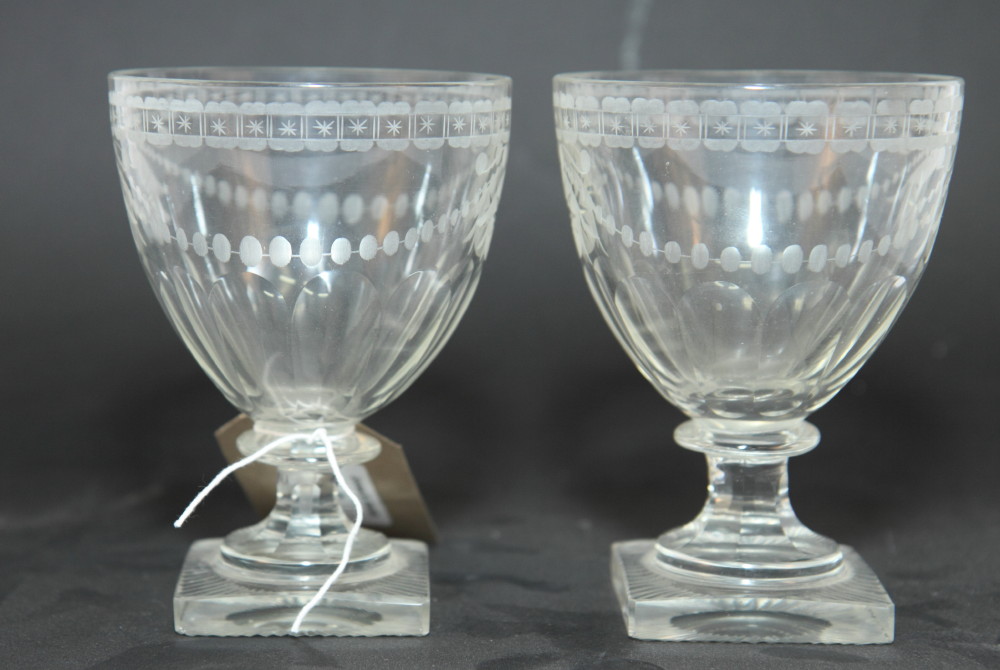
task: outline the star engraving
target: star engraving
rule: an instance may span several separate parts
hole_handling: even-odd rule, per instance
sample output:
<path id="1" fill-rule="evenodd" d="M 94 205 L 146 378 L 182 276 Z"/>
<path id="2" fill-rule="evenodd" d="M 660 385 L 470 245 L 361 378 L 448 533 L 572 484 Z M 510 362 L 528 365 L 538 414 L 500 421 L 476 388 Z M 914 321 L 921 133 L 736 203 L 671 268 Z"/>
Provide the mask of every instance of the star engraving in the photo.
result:
<path id="1" fill-rule="evenodd" d="M 624 131 L 624 127 L 622 121 L 620 117 L 615 117 L 611 125 L 611 129 L 615 134 L 619 134 Z"/>
<path id="2" fill-rule="evenodd" d="M 673 128 L 676 133 L 681 136 L 686 136 L 690 129 L 690 125 L 686 121 L 682 121 L 677 123 L 673 124 Z"/>
<path id="3" fill-rule="evenodd" d="M 323 121 L 317 120 L 314 127 L 317 132 L 324 137 L 327 137 L 333 133 L 334 128 L 333 128 L 335 121 L 331 120 L 327 121 Z"/>
<path id="4" fill-rule="evenodd" d="M 579 124 L 582 129 L 589 130 L 592 124 L 590 117 L 585 115 L 586 116 L 581 116 L 579 120 Z"/>
<path id="5" fill-rule="evenodd" d="M 429 133 L 433 130 L 434 124 L 433 120 L 430 116 L 421 117 L 420 126 L 420 131 L 425 133 Z"/>
<path id="6" fill-rule="evenodd" d="M 178 119 L 176 123 L 177 127 L 182 130 L 186 132 L 191 130 L 192 123 L 189 115 L 181 115 Z"/>
<path id="7" fill-rule="evenodd" d="M 163 132 L 165 123 L 160 115 L 154 115 L 151 119 L 151 123 L 155 128 L 159 132 Z"/>
<path id="8" fill-rule="evenodd" d="M 753 127 L 757 134 L 766 137 L 768 137 L 774 129 L 774 125 L 771 123 L 763 119 L 762 119 Z"/>
<path id="9" fill-rule="evenodd" d="M 731 124 L 727 121 L 721 120 L 715 124 L 714 129 L 715 133 L 724 136 L 728 136 L 732 129 Z"/>
<path id="10" fill-rule="evenodd" d="M 398 136 L 401 131 L 401 122 L 398 120 L 390 120 L 386 122 L 386 131 L 394 136 Z"/>
<path id="11" fill-rule="evenodd" d="M 259 119 L 248 120 L 246 127 L 247 132 L 255 136 L 260 136 L 264 131 L 264 124 L 263 120 Z"/>
<path id="12" fill-rule="evenodd" d="M 367 119 L 355 119 L 351 121 L 350 129 L 355 135 L 359 135 L 367 130 Z"/>
<path id="13" fill-rule="evenodd" d="M 489 121 L 486 116 L 481 116 L 478 121 L 478 127 L 480 132 L 483 133 L 487 132 L 489 128 Z M 571 125 L 571 119 L 567 116 L 567 126 Z"/>
<path id="14" fill-rule="evenodd" d="M 928 132 L 930 128 L 930 120 L 926 117 L 918 117 L 913 126 L 915 132 L 920 134 L 924 134 Z"/>
<path id="15" fill-rule="evenodd" d="M 290 120 L 285 120 L 279 128 L 279 132 L 280 132 L 282 136 L 292 136 L 297 135 L 298 131 L 298 126 L 294 121 Z"/>
<path id="16" fill-rule="evenodd" d="M 457 132 L 461 132 L 465 129 L 466 123 L 465 119 L 460 117 L 456 117 L 452 122 L 453 129 Z"/>
<path id="17" fill-rule="evenodd" d="M 847 121 L 842 124 L 842 128 L 845 133 L 852 137 L 861 130 L 863 124 L 857 120 L 853 119 Z"/>
<path id="18" fill-rule="evenodd" d="M 818 130 L 813 122 L 803 121 L 799 123 L 797 130 L 798 134 L 803 137 L 811 137 L 818 132 Z"/>
<path id="19" fill-rule="evenodd" d="M 647 119 L 642 125 L 643 131 L 646 134 L 653 134 L 656 130 L 656 126 L 651 120 Z"/>
<path id="20" fill-rule="evenodd" d="M 218 135 L 222 135 L 226 133 L 226 124 L 225 120 L 221 119 L 217 119 L 211 122 L 211 131 Z"/>
<path id="21" fill-rule="evenodd" d="M 891 134 L 895 134 L 898 130 L 898 123 L 897 119 L 893 118 L 888 118 L 883 125 L 883 129 L 885 133 Z"/>

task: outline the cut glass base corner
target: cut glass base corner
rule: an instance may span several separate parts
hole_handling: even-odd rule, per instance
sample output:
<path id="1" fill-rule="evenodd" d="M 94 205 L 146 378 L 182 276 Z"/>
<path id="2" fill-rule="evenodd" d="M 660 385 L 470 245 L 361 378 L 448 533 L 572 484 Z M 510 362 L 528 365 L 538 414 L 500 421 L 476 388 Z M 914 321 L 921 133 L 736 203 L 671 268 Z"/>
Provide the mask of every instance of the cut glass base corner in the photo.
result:
<path id="1" fill-rule="evenodd" d="M 612 579 L 630 637 L 649 640 L 843 644 L 883 644 L 892 642 L 894 634 L 894 605 L 876 576 L 853 549 L 843 545 L 844 562 L 834 575 L 799 583 L 759 580 L 753 585 L 731 579 L 690 576 L 655 563 L 655 540 L 634 540 L 612 544 Z"/>
<path id="2" fill-rule="evenodd" d="M 272 582 L 251 581 L 224 563 L 220 553 L 221 538 L 196 541 L 188 552 L 175 593 L 174 602 L 175 629 L 178 633 L 195 636 L 417 636 L 428 634 L 430 607 L 427 548 L 422 541 L 391 539 L 391 559 L 380 569 L 354 575 L 344 574 L 305 619 L 298 634 L 289 631 L 301 608 L 312 598 L 322 583 L 298 583 L 280 579 Z"/>

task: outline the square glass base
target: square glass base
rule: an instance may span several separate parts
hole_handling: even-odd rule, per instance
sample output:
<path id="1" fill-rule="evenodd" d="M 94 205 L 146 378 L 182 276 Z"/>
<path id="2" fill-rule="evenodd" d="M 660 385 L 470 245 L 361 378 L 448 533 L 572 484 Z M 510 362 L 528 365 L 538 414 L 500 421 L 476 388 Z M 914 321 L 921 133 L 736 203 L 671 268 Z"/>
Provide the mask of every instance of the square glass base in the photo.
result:
<path id="1" fill-rule="evenodd" d="M 852 548 L 841 546 L 845 561 L 837 575 L 800 586 L 780 585 L 747 586 L 730 579 L 687 576 L 655 564 L 654 540 L 635 540 L 612 544 L 612 579 L 630 637 L 649 640 L 851 644 L 891 643 L 894 635 L 894 605 L 876 576 Z"/>
<path id="2" fill-rule="evenodd" d="M 188 552 L 174 596 L 175 630 L 186 635 L 229 636 L 375 636 L 424 635 L 428 633 L 430 608 L 427 548 L 422 541 L 390 539 L 391 552 L 388 564 L 369 574 L 345 575 L 335 583 L 322 601 L 310 611 L 297 634 L 290 633 L 290 629 L 301 608 L 313 597 L 321 584 L 293 585 L 240 581 L 240 575 L 222 562 L 220 551 L 221 538 L 196 541 Z"/>

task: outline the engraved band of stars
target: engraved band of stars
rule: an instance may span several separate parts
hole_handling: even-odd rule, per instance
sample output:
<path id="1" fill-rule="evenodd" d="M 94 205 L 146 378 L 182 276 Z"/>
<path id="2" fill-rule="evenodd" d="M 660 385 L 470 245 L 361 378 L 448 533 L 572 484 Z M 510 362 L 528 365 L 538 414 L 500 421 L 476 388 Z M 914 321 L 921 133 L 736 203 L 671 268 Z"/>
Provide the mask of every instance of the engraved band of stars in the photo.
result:
<path id="1" fill-rule="evenodd" d="M 439 138 L 493 135 L 509 128 L 509 111 L 453 113 L 417 113 L 393 115 L 367 115 L 291 116 L 271 115 L 188 113 L 136 109 L 132 111 L 145 113 L 145 118 L 137 116 L 134 123 L 147 132 L 182 136 L 235 137 L 270 139 L 348 140 L 353 139 L 435 139 Z"/>
<path id="2" fill-rule="evenodd" d="M 734 114 L 730 116 L 658 114 L 618 113 L 594 110 L 567 110 L 561 116 L 563 127 L 570 130 L 612 137 L 742 140 L 857 140 L 953 134 L 946 114 L 917 114 L 845 116 L 796 116 L 790 115 L 756 116 Z"/>

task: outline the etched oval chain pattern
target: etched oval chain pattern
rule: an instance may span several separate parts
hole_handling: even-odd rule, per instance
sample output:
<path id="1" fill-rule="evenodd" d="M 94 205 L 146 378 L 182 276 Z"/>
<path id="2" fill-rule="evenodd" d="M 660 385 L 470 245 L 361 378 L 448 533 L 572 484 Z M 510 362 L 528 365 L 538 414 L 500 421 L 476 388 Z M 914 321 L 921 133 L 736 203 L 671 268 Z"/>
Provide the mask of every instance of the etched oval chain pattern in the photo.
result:
<path id="1" fill-rule="evenodd" d="M 401 247 L 410 252 L 420 241 L 427 243 L 437 234 L 441 235 L 474 217 L 477 222 L 471 246 L 481 259 L 486 256 L 500 194 L 503 152 L 486 150 L 477 155 L 474 171 L 486 180 L 472 199 L 465 199 L 456 207 L 448 209 L 434 220 L 418 221 L 404 233 L 391 229 L 380 240 L 371 234 L 363 236 L 355 246 L 348 237 L 337 237 L 328 248 L 315 238 L 305 238 L 296 249 L 285 236 L 276 236 L 269 240 L 261 240 L 252 235 L 244 235 L 238 240 L 232 240 L 224 234 L 196 231 L 189 237 L 182 227 L 169 225 L 166 213 L 149 210 L 140 218 L 141 225 L 153 239 L 162 243 L 175 242 L 182 251 L 192 251 L 201 258 L 213 255 L 219 262 L 227 262 L 236 257 L 249 268 L 257 266 L 266 260 L 276 267 L 283 268 L 296 258 L 308 267 L 317 267 L 326 258 L 336 265 L 345 265 L 355 254 L 365 261 L 372 260 L 380 252 L 393 257 Z M 249 189 L 209 175 L 197 175 L 154 152 L 140 150 L 144 158 L 157 165 L 168 174 L 181 176 L 186 181 L 195 183 L 202 198 L 215 199 L 222 206 L 271 212 L 280 218 L 288 214 L 303 219 L 315 211 L 320 221 L 331 223 L 338 219 L 350 226 L 357 225 L 366 214 L 377 220 L 391 213 L 395 220 L 403 219 L 410 210 L 411 200 L 409 194 L 401 193 L 391 203 L 385 195 L 376 195 L 366 202 L 360 193 L 348 194 L 342 199 L 333 191 L 315 194 L 303 189 L 292 193 L 277 189 L 269 194 L 262 188 Z M 437 195 L 433 192 L 424 204 L 433 205 Z"/>
<path id="2" fill-rule="evenodd" d="M 865 239 L 858 247 L 845 243 L 833 248 L 826 244 L 817 244 L 807 251 L 800 244 L 792 244 L 776 252 L 769 245 L 759 245 L 753 248 L 747 257 L 736 247 L 728 246 L 715 255 L 705 243 L 696 243 L 686 250 L 675 240 L 658 245 L 649 231 L 642 231 L 637 235 L 628 224 L 619 229 L 609 216 L 594 223 L 582 213 L 573 213 L 573 222 L 584 234 L 584 243 L 589 254 L 597 240 L 596 225 L 600 225 L 611 234 L 617 237 L 627 250 L 636 247 L 646 257 L 661 256 L 674 266 L 685 259 L 696 269 L 704 269 L 711 263 L 717 264 L 724 272 L 731 273 L 747 267 L 757 274 L 767 274 L 776 266 L 788 274 L 796 274 L 805 268 L 814 273 L 824 272 L 830 264 L 840 268 L 846 268 L 851 262 L 866 263 L 876 254 L 885 257 L 893 247 L 893 238 L 889 235 L 884 235 L 877 240 Z M 909 242 L 904 237 L 897 237 L 896 241 Z"/>
<path id="3" fill-rule="evenodd" d="M 853 261 L 867 263 L 874 252 L 883 257 L 890 251 L 894 243 L 898 246 L 908 244 L 917 230 L 917 226 L 909 226 L 894 237 L 889 235 L 863 241 L 857 246 L 845 243 L 837 245 L 817 244 L 806 252 L 801 245 L 793 244 L 776 252 L 763 243 L 753 248 L 746 257 L 738 248 L 730 246 L 714 252 L 704 243 L 696 243 L 684 250 L 676 240 L 659 244 L 648 229 L 637 232 L 628 224 L 618 227 L 612 216 L 587 208 L 570 208 L 574 223 L 578 226 L 588 254 L 596 242 L 598 224 L 617 238 L 626 249 L 636 248 L 646 257 L 660 255 L 673 265 L 687 258 L 696 269 L 703 269 L 711 262 L 719 264 L 724 272 L 734 272 L 747 264 L 756 274 L 767 274 L 775 264 L 790 274 L 796 274 L 804 266 L 813 272 L 821 272 L 831 263 L 842 269 Z M 832 209 L 844 215 L 851 207 L 892 188 L 888 180 L 885 184 L 877 184 L 871 188 L 862 185 L 856 189 L 842 188 L 835 195 L 828 191 L 820 191 L 817 196 L 808 190 L 796 196 L 786 189 L 775 196 L 778 221 L 785 223 L 795 214 L 805 220 L 814 210 L 821 215 Z M 720 206 L 718 192 L 710 186 L 699 190 L 689 185 L 681 189 L 671 181 L 662 185 L 652 182 L 653 201 L 675 211 L 683 211 L 690 215 L 715 216 Z M 745 195 L 727 188 L 722 197 L 724 207 L 726 201 L 738 199 Z"/>
<path id="4" fill-rule="evenodd" d="M 792 244 L 782 247 L 759 243 L 743 249 L 733 245 L 713 249 L 704 242 L 692 242 L 686 249 L 681 243 L 616 220 L 609 208 L 600 206 L 586 177 L 594 168 L 594 159 L 587 148 L 562 146 L 560 152 L 566 193 L 577 240 L 583 253 L 590 254 L 598 243 L 599 231 L 611 236 L 627 250 L 635 249 L 645 257 L 662 257 L 673 266 L 686 259 L 698 271 L 716 263 L 727 274 L 746 268 L 761 276 L 778 267 L 787 274 L 796 274 L 804 268 L 816 274 L 832 267 L 844 268 L 853 263 L 865 264 L 875 255 L 883 257 L 912 243 L 926 227 L 923 222 L 928 212 L 932 212 L 946 181 L 939 179 L 922 179 L 923 188 L 900 194 L 901 173 L 873 183 L 835 189 L 807 189 L 797 193 L 784 189 L 770 193 L 754 189 L 750 191 L 706 185 L 701 188 L 668 180 L 647 179 L 649 209 L 662 208 L 670 216 L 716 219 L 721 212 L 742 210 L 748 207 L 759 212 L 768 210 L 775 223 L 785 226 L 817 216 L 851 216 L 852 210 L 865 219 L 870 204 L 881 199 L 889 203 L 899 200 L 899 225 L 890 232 L 868 231 L 868 238 L 855 241 L 840 240 L 810 245 Z M 918 170 L 941 177 L 948 164 L 946 148 L 932 149 Z M 623 178 L 626 189 L 634 187 L 633 177 L 627 175 Z"/>

